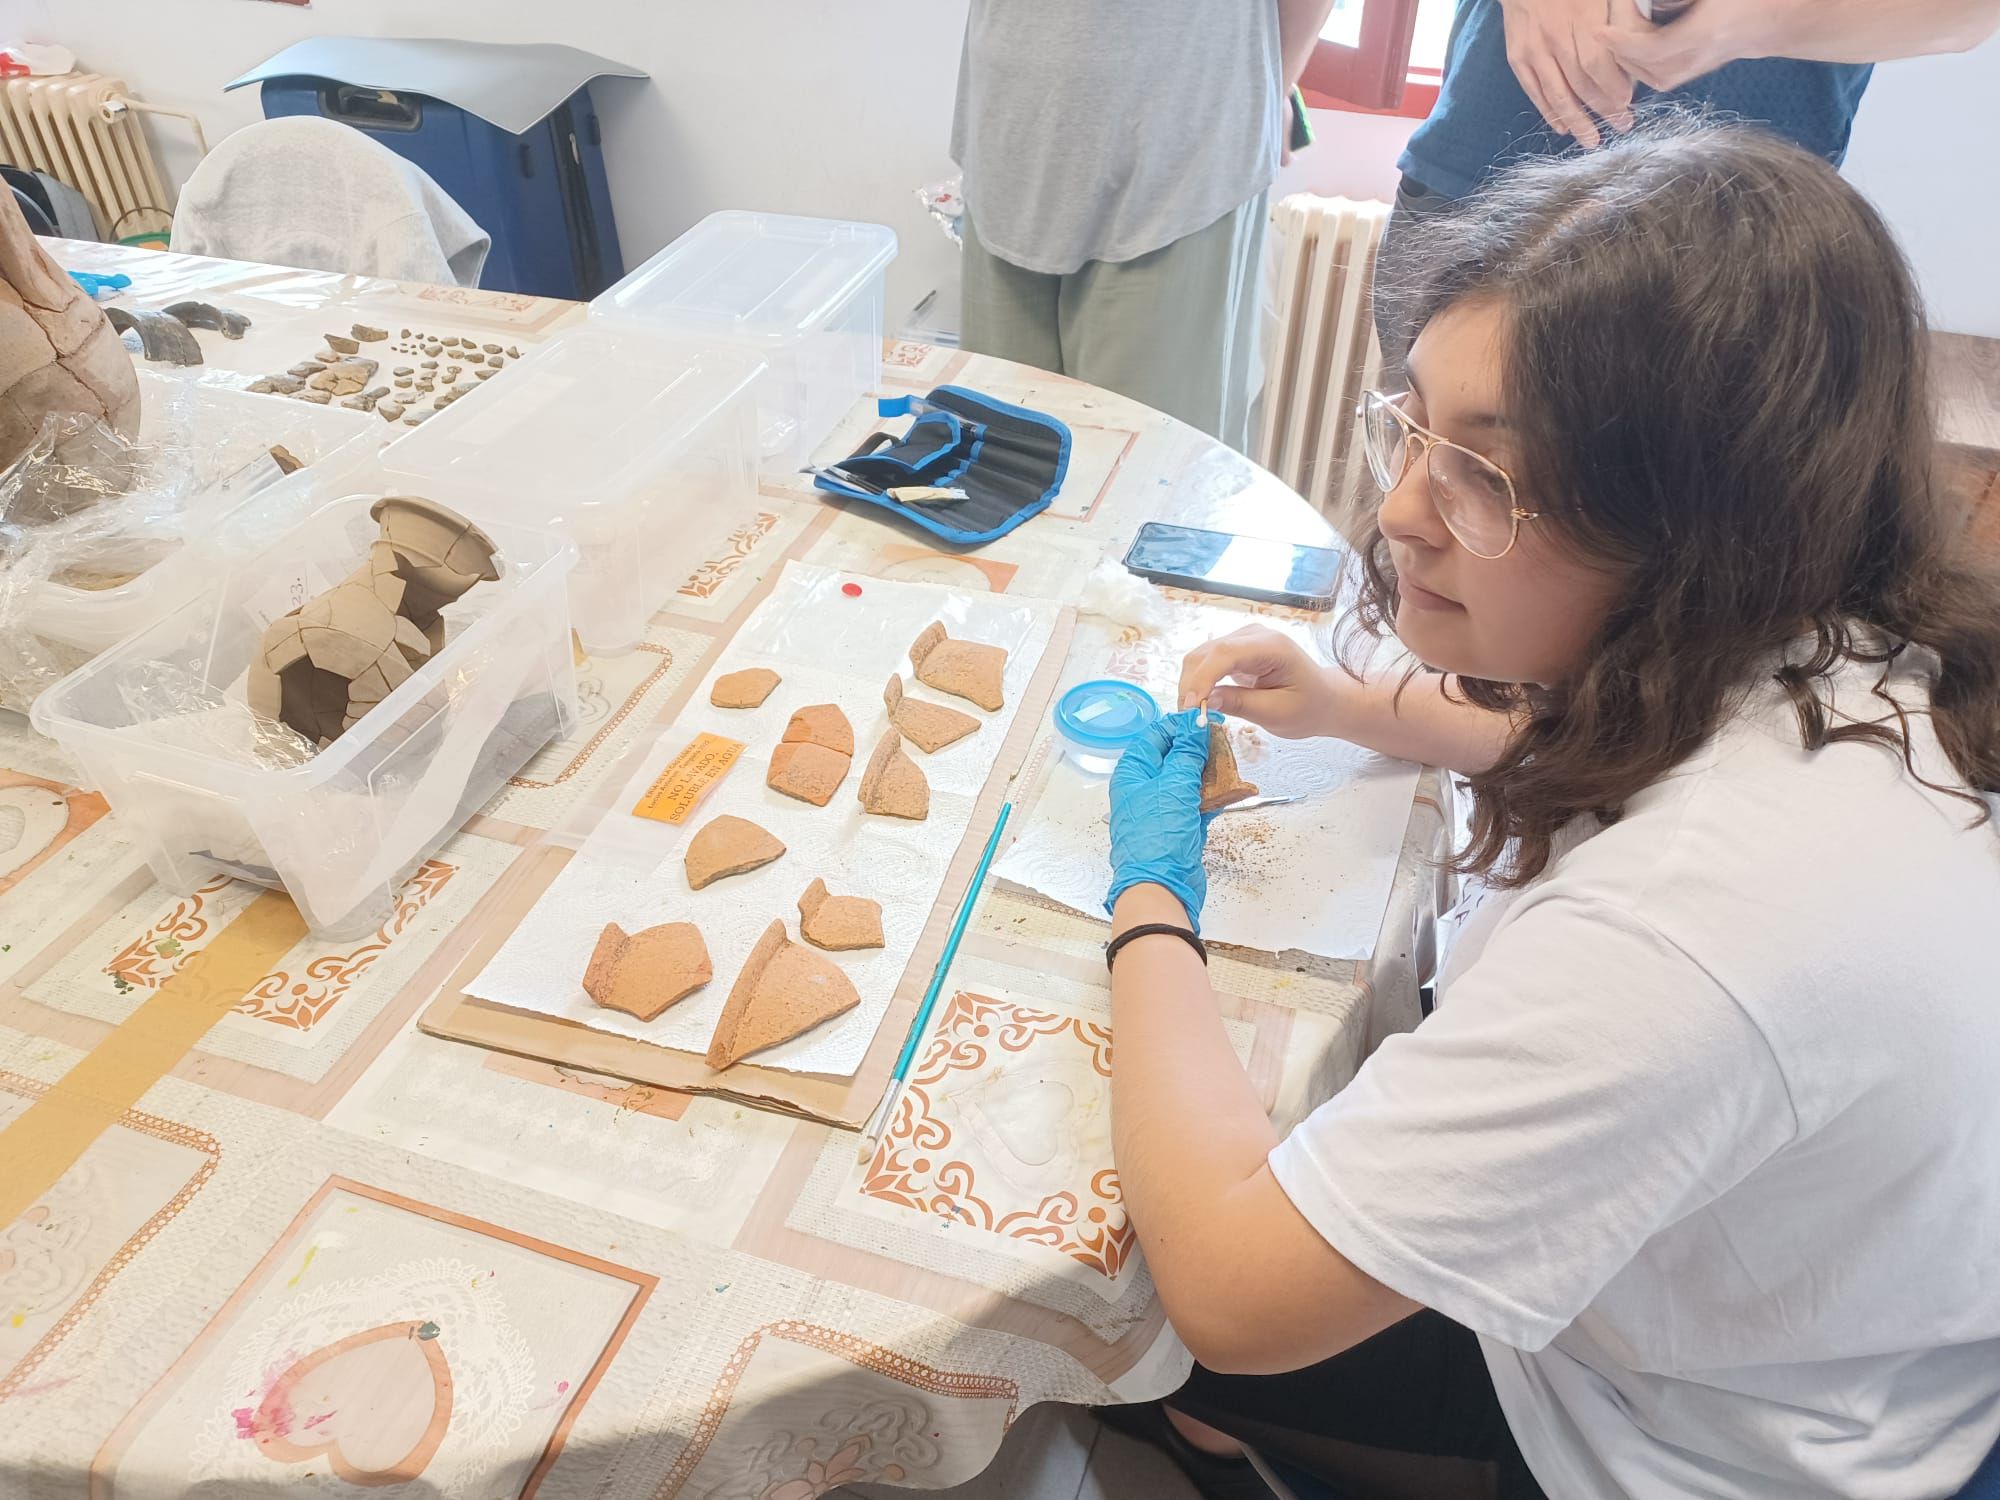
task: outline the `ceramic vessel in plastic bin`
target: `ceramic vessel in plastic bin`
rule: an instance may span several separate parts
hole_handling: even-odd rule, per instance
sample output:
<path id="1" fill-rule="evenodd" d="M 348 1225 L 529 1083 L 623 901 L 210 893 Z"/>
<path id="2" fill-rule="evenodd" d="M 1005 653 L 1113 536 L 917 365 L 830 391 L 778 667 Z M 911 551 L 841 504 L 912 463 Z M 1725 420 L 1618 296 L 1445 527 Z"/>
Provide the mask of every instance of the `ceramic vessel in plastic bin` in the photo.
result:
<path id="1" fill-rule="evenodd" d="M 285 485 L 268 452 L 280 444 L 310 468 L 347 448 L 357 454 L 380 445 L 385 424 L 364 413 L 321 407 L 194 380 L 140 371 L 142 442 L 158 442 L 170 428 L 202 447 L 219 479 L 204 492 L 189 496 L 181 535 L 99 539 L 74 571 L 37 582 L 21 604 L 23 626 L 44 641 L 56 657 L 72 667 L 157 620 L 202 588 L 213 553 L 203 545 L 230 514 L 254 495 L 269 495 Z"/>
<path id="2" fill-rule="evenodd" d="M 760 401 L 760 450 L 767 473 L 791 473 L 810 462 L 823 440 L 880 380 L 886 269 L 897 253 L 896 235 L 887 226 L 726 210 L 709 216 L 593 301 L 589 312 L 593 322 L 649 328 L 745 346 L 771 368 Z"/>
<path id="3" fill-rule="evenodd" d="M 571 616 L 582 644 L 595 654 L 616 654 L 637 647 L 648 622 L 701 564 L 725 552 L 733 535 L 757 517 L 756 402 L 763 366 L 742 351 L 669 340 L 648 332 L 589 325 L 558 334 L 510 373 L 391 444 L 381 455 L 387 482 L 445 503 L 482 522 L 556 526 L 576 542 L 580 559 L 570 582 Z"/>
<path id="4" fill-rule="evenodd" d="M 256 722 L 244 704 L 244 673 L 269 620 L 354 571 L 377 532 L 370 494 L 344 498 L 318 509 L 269 547 L 221 570 L 204 592 L 43 693 L 31 710 L 34 727 L 59 742 L 80 766 L 82 783 L 102 791 L 126 833 L 139 841 L 156 876 L 173 889 L 190 890 L 219 872 L 288 893 L 316 934 L 344 937 L 373 929 L 390 915 L 401 882 L 543 746 L 574 727 L 577 709 L 565 585 L 575 549 L 554 532 L 489 525 L 504 564 L 500 580 L 481 584 L 445 610 L 446 640 L 438 654 L 340 737 L 300 764 L 273 767 L 247 753 Z"/>

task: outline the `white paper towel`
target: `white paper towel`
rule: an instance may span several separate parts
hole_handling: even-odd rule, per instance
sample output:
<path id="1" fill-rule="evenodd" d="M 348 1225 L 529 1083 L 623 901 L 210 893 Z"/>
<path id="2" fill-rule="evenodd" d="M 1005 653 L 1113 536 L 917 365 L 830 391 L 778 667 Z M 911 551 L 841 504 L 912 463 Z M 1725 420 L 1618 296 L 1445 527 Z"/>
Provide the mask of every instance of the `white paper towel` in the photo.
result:
<path id="1" fill-rule="evenodd" d="M 638 763 L 612 809 L 467 992 L 478 997 L 690 1052 L 702 1053 L 750 948 L 774 918 L 797 940 L 797 898 L 817 875 L 834 894 L 866 895 L 882 904 L 886 948 L 831 955 L 862 994 L 856 1009 L 752 1060 L 762 1066 L 838 1075 L 851 1074 L 865 1054 L 926 921 L 1019 705 L 1050 641 L 1059 605 L 864 578 L 792 562 L 687 707 Z M 579 985 L 599 932 L 611 920 L 631 931 L 666 921 L 693 921 L 705 935 L 715 978 L 648 1024 L 592 1004 Z M 983 721 L 980 731 L 928 757 L 905 743 L 932 786 L 929 817 L 919 822 L 862 814 L 856 792 L 867 757 L 889 725 L 881 694 L 890 674 L 901 670 L 908 692 L 962 709 Z M 829 701 L 840 705 L 855 731 L 856 755 L 848 777 L 824 809 L 790 798 L 764 786 L 770 753 L 795 709 Z M 924 626 L 940 618 L 951 635 L 1006 647 L 1005 708 L 994 714 L 920 687 L 908 678 L 907 647 Z M 667 763 L 701 731 L 745 742 L 742 758 L 681 826 L 631 816 L 631 810 Z M 688 838 L 721 813 L 733 813 L 765 827 L 788 847 L 783 858 L 693 892 L 682 862 Z M 781 673 L 781 685 L 755 711 L 717 709 L 707 701 L 714 676 L 760 664 Z M 862 588 L 858 599 L 840 592 L 849 581 Z"/>
<path id="2" fill-rule="evenodd" d="M 1295 804 L 1221 814 L 1211 826 L 1207 847 L 1208 895 L 1200 926 L 1206 939 L 1269 951 L 1296 949 L 1335 959 L 1363 959 L 1373 952 L 1393 880 L 1421 768 L 1333 739 L 1282 741 L 1243 721 L 1232 721 L 1239 770 L 1267 796 L 1306 795 Z M 1018 832 L 995 862 L 992 875 L 1099 917 L 1110 882 L 1107 776 L 1087 774 L 1062 757 L 1049 770 L 1037 798 L 1013 820 Z M 1112 651 L 1114 674 L 1140 682 L 1168 710 L 1177 702 L 1180 662 L 1194 647 L 1252 623 L 1279 629 L 1314 651 L 1324 618 L 1286 610 L 1250 620 L 1238 609 L 1169 601 L 1166 619 L 1153 621 Z M 1053 760 L 1060 754 L 1052 740 L 1040 752 Z"/>

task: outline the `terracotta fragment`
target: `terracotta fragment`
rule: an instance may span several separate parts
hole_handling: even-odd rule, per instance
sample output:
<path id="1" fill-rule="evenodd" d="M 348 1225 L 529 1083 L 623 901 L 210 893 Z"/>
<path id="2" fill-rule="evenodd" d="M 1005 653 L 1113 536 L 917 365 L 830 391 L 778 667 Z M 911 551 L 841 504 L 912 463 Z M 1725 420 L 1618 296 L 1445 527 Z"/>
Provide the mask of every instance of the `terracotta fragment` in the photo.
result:
<path id="1" fill-rule="evenodd" d="M 1227 731 L 1223 724 L 1212 721 L 1208 727 L 1208 758 L 1202 774 L 1200 812 L 1211 813 L 1259 794 L 1259 788 L 1241 776 Z"/>
<path id="2" fill-rule="evenodd" d="M 893 728 L 888 730 L 873 752 L 860 782 L 858 797 L 866 813 L 921 821 L 928 817 L 930 789 L 923 772 L 901 748 L 901 735 Z"/>
<path id="3" fill-rule="evenodd" d="M 774 921 L 757 943 L 733 987 L 708 1048 L 705 1061 L 719 1071 L 752 1054 L 791 1039 L 855 1007 L 861 998 L 850 980 L 834 962 L 788 939 L 783 921 Z"/>
<path id="4" fill-rule="evenodd" d="M 771 754 L 766 784 L 774 790 L 816 806 L 826 806 L 845 778 L 852 763 L 851 756 L 812 742 L 794 741 L 779 744 Z"/>
<path id="5" fill-rule="evenodd" d="M 735 709 L 753 709 L 760 706 L 781 681 L 780 674 L 767 668 L 749 668 L 725 674 L 717 678 L 711 688 L 710 701 L 713 706 Z"/>
<path id="6" fill-rule="evenodd" d="M 756 824 L 733 815 L 723 814 L 713 819 L 695 834 L 689 843 L 685 856 L 685 865 L 690 885 L 696 891 L 729 876 L 743 873 L 771 862 L 785 853 L 785 846 L 774 836 Z"/>
<path id="7" fill-rule="evenodd" d="M 782 736 L 783 743 L 801 742 L 819 745 L 851 757 L 854 752 L 853 728 L 838 705 L 818 704 L 800 709 L 792 715 Z"/>
<path id="8" fill-rule="evenodd" d="M 606 924 L 599 937 L 582 981 L 582 988 L 598 1006 L 631 1015 L 642 1022 L 650 1022 L 670 1006 L 711 980 L 712 964 L 699 929 L 689 922 L 660 924 L 628 935 L 617 923 Z"/>
<path id="9" fill-rule="evenodd" d="M 906 696 L 900 675 L 892 675 L 885 689 L 884 699 L 893 724 L 908 739 L 926 753 L 933 753 L 976 731 L 980 726 L 980 721 L 955 709 Z"/>
<path id="10" fill-rule="evenodd" d="M 938 690 L 968 699 L 984 709 L 997 712 L 1004 704 L 1003 689 L 1007 652 L 1001 648 L 982 643 L 949 638 L 941 622 L 934 622 L 924 630 L 910 648 L 909 656 L 918 680 Z"/>
<path id="11" fill-rule="evenodd" d="M 816 947 L 831 951 L 844 951 L 885 947 L 880 903 L 866 897 L 830 895 L 822 879 L 815 878 L 798 900 L 801 936 Z"/>

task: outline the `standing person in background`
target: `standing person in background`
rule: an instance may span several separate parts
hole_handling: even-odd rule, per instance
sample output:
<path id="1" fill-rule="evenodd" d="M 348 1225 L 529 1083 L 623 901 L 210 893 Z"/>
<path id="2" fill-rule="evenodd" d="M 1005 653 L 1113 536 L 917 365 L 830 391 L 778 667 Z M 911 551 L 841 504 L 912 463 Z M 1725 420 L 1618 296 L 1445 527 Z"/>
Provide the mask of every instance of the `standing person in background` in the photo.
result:
<path id="1" fill-rule="evenodd" d="M 1838 166 L 1844 157 L 1854 116 L 1877 61 L 1972 48 L 2000 27 L 2000 0 L 1652 0 L 1662 24 L 1650 22 L 1634 0 L 1458 0 L 1438 104 L 1412 137 L 1398 165 L 1403 175 L 1390 232 L 1392 244 L 1418 218 L 1470 193 L 1500 168 L 1524 157 L 1599 146 L 1608 132 L 1628 128 L 1634 104 L 1660 98 L 1769 128 Z"/>
<path id="2" fill-rule="evenodd" d="M 1258 343 L 1260 273 L 1269 187 L 1283 154 L 1287 97 L 1333 4 L 1326 0 L 971 0 L 960 71 L 951 153 L 965 173 L 963 344 L 970 349 L 1072 376 L 1154 406 L 1242 450 L 1261 377 Z"/>

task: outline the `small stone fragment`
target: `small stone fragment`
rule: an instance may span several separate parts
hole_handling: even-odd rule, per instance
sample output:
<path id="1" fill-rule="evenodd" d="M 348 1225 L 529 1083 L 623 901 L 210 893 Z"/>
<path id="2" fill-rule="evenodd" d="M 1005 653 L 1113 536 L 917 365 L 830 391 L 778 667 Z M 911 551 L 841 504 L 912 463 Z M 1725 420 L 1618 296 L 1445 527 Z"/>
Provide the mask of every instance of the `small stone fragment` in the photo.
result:
<path id="1" fill-rule="evenodd" d="M 392 374 L 396 376 L 409 376 L 414 374 L 413 368 L 406 365 L 394 367 Z"/>
<path id="2" fill-rule="evenodd" d="M 304 467 L 304 462 L 298 458 L 282 445 L 273 445 L 269 450 L 270 456 L 283 474 L 289 475 Z"/>
<path id="3" fill-rule="evenodd" d="M 350 355 L 358 352 L 359 342 L 355 339 L 335 334 L 327 334 L 325 338 L 329 348 L 339 354 Z"/>
<path id="4" fill-rule="evenodd" d="M 297 399 L 319 405 L 328 405 L 332 399 L 331 392 L 321 389 L 307 389 L 297 393 Z"/>
<path id="5" fill-rule="evenodd" d="M 403 414 L 404 408 L 400 405 L 392 401 L 380 401 L 376 407 L 377 413 L 387 421 L 392 423 L 400 419 Z"/>
<path id="6" fill-rule="evenodd" d="M 488 355 L 495 355 L 501 352 L 502 346 L 497 343 L 487 343 L 480 346 L 483 352 Z"/>
<path id="7" fill-rule="evenodd" d="M 426 354 L 434 357 L 442 353 L 442 346 L 435 342 L 425 344 L 424 348 Z"/>
<path id="8" fill-rule="evenodd" d="M 305 381 L 296 375 L 285 374 L 265 376 L 251 383 L 247 388 L 250 392 L 259 393 L 289 395 L 295 394 L 305 387 Z"/>
<path id="9" fill-rule="evenodd" d="M 351 337 L 360 342 L 381 342 L 389 337 L 387 330 L 355 322 L 350 329 Z"/>
<path id="10" fill-rule="evenodd" d="M 496 354 L 489 357 L 486 363 L 487 367 L 494 370 L 498 370 L 504 365 L 504 361 L 501 356 Z"/>
<path id="11" fill-rule="evenodd" d="M 509 346 L 505 352 L 508 359 L 518 359 L 522 357 L 521 352 L 517 346 Z"/>
<path id="12" fill-rule="evenodd" d="M 485 368 L 482 367 L 474 372 L 475 376 L 482 381 L 487 380 L 499 372 L 495 369 Z"/>

